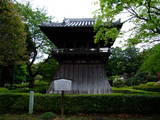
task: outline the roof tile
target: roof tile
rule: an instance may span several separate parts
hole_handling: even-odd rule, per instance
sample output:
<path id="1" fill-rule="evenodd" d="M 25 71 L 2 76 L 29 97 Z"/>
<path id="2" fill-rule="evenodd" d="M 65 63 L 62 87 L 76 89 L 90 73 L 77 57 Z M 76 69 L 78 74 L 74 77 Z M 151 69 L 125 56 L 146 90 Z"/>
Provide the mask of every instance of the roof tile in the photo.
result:
<path id="1" fill-rule="evenodd" d="M 41 26 L 44 27 L 42 26 L 47 27 L 93 27 L 93 26 L 95 23 L 95 19 L 91 18 L 64 18 L 63 22 L 60 23 L 56 22 L 42 23 Z M 120 21 L 117 21 L 112 24 L 120 24 Z"/>

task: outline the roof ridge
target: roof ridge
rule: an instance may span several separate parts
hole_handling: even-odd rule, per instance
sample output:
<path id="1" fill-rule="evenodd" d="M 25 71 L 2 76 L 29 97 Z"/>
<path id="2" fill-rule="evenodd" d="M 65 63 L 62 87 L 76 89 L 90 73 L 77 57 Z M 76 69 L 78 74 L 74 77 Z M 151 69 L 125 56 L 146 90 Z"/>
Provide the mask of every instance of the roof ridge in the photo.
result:
<path id="1" fill-rule="evenodd" d="M 64 21 L 76 22 L 87 21 L 95 21 L 95 19 L 93 18 L 64 18 L 63 22 Z"/>

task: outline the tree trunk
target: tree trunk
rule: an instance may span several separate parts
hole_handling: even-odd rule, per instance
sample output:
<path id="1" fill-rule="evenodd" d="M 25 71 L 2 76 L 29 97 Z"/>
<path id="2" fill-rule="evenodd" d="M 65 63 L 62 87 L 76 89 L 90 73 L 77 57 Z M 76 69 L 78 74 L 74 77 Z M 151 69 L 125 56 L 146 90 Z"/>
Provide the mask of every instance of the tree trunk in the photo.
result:
<path id="1" fill-rule="evenodd" d="M 12 67 L 11 65 L 10 72 L 11 76 L 10 81 L 10 88 L 12 89 L 14 83 L 16 79 L 16 66 L 15 63 Z"/>
<path id="2" fill-rule="evenodd" d="M 6 66 L 2 66 L 1 73 L 0 83 L 0 87 L 5 87 L 5 84 L 9 82 L 10 76 L 10 72 L 8 68 L 10 67 Z"/>
<path id="3" fill-rule="evenodd" d="M 5 83 L 4 77 L 3 74 L 3 68 L 1 68 L 0 71 L 0 87 L 4 87 Z"/>
<path id="4" fill-rule="evenodd" d="M 29 88 L 33 88 L 34 86 L 34 77 L 35 77 L 32 72 L 32 67 L 31 69 L 32 65 L 33 64 L 27 63 L 28 75 Z"/>
<path id="5" fill-rule="evenodd" d="M 34 76 L 29 76 L 29 88 L 34 88 Z"/>

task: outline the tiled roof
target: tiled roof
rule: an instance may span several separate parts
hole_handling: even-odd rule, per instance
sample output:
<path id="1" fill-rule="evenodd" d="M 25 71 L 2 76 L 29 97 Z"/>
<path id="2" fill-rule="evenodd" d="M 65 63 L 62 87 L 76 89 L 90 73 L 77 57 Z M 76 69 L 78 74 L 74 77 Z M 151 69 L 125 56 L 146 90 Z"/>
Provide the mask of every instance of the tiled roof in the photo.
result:
<path id="1" fill-rule="evenodd" d="M 64 18 L 63 22 L 59 23 L 57 22 L 43 23 L 42 22 L 41 26 L 49 26 L 53 27 L 51 26 L 56 27 L 80 27 L 84 26 L 85 27 L 89 27 L 93 26 L 93 25 L 95 22 L 95 20 L 91 18 Z"/>
<path id="2" fill-rule="evenodd" d="M 41 26 L 44 27 L 92 27 L 94 25 L 95 21 L 95 19 L 91 18 L 64 18 L 63 22 L 60 23 L 56 22 L 42 23 Z M 113 24 L 118 24 L 121 22 L 119 21 L 118 21 Z"/>

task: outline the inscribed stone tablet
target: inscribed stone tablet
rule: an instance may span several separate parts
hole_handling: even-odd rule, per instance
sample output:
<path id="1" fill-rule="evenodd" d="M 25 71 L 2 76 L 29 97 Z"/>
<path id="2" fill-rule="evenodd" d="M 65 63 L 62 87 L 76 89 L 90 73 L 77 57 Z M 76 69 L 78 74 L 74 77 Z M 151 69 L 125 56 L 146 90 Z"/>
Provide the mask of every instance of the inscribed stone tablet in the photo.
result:
<path id="1" fill-rule="evenodd" d="M 54 90 L 63 91 L 70 91 L 71 89 L 72 81 L 70 80 L 62 79 L 58 79 L 60 80 L 55 80 L 54 83 Z"/>

